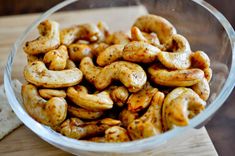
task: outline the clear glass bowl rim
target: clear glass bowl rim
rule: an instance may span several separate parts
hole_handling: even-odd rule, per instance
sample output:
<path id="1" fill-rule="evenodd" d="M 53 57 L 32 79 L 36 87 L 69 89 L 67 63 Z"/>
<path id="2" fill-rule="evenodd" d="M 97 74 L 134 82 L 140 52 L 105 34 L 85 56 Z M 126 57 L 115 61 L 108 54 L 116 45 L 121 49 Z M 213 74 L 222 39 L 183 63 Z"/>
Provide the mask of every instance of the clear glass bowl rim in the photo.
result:
<path id="1" fill-rule="evenodd" d="M 37 19 L 23 32 L 13 45 L 6 64 L 4 74 L 4 85 L 7 97 L 10 104 L 12 108 L 20 120 L 30 129 L 35 133 L 48 142 L 59 147 L 68 148 L 78 150 L 90 151 L 99 152 L 115 152 L 119 153 L 131 151 L 141 151 L 141 149 L 148 149 L 155 146 L 159 145 L 189 129 L 194 128 L 199 125 L 205 121 L 211 116 L 221 107 L 232 91 L 234 87 L 235 81 L 235 47 L 235 34 L 234 30 L 226 18 L 222 14 L 209 4 L 207 2 L 199 0 L 191 0 L 194 2 L 203 7 L 211 13 L 223 26 L 226 31 L 229 38 L 232 50 L 232 60 L 230 72 L 226 81 L 221 91 L 217 97 L 202 113 L 191 120 L 189 125 L 185 127 L 177 128 L 171 131 L 165 133 L 161 135 L 139 140 L 130 142 L 122 143 L 98 143 L 82 141 L 77 140 L 65 137 L 47 127 L 40 124 L 30 117 L 20 105 L 19 101 L 16 99 L 11 82 L 11 74 L 13 62 L 16 53 L 18 48 L 27 35 L 42 21 L 53 13 L 62 8 L 70 4 L 80 0 L 67 0 L 58 4 L 47 11 L 43 14 Z"/>

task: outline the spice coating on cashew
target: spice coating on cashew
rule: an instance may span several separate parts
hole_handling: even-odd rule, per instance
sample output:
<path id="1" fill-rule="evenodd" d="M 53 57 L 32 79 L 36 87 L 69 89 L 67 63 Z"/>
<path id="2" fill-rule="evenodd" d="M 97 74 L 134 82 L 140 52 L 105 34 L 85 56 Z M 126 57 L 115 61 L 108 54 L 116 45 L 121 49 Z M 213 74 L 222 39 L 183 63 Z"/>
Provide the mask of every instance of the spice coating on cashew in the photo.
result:
<path id="1" fill-rule="evenodd" d="M 93 54 L 90 47 L 88 45 L 84 44 L 72 44 L 68 46 L 69 55 L 71 60 L 77 62 L 75 61 L 80 61 L 83 59 L 81 58 L 87 57 L 91 57 L 92 59 L 93 55 Z"/>
<path id="2" fill-rule="evenodd" d="M 104 67 L 105 68 L 96 67 L 93 63 L 91 59 L 92 58 L 86 57 L 81 61 L 80 66 L 80 68 L 84 75 L 87 80 L 95 85 L 96 88 L 100 90 L 104 89 L 110 85 L 113 80 L 118 80 L 123 83 L 124 86 L 131 92 L 136 92 L 142 89 L 145 83 L 146 83 L 147 77 L 145 72 L 142 68 L 142 67 L 136 64 L 124 61 L 118 61 Z"/>
<path id="3" fill-rule="evenodd" d="M 120 107 L 122 107 L 126 102 L 129 96 L 129 93 L 127 89 L 123 86 L 114 86 L 113 90 L 112 88 L 110 92 L 111 97 L 115 104 L 116 104 Z"/>
<path id="4" fill-rule="evenodd" d="M 192 57 L 192 63 L 193 67 L 199 68 L 202 69 L 202 70 L 210 67 L 210 60 L 208 56 L 205 52 L 201 51 L 197 51 L 193 53 L 192 54 L 191 59 Z"/>
<path id="5" fill-rule="evenodd" d="M 105 132 L 105 138 L 106 142 L 114 142 L 116 143 L 121 142 L 125 142 L 130 141 L 130 138 L 129 138 L 127 130 L 119 126 L 115 126 L 108 128 Z"/>
<path id="6" fill-rule="evenodd" d="M 130 40 L 128 36 L 128 35 L 121 31 L 117 32 L 115 32 L 107 37 L 105 41 L 107 44 L 112 44 L 110 45 L 115 44 L 122 44 L 124 45 L 130 42 Z"/>
<path id="7" fill-rule="evenodd" d="M 204 71 L 205 78 L 207 79 L 208 83 L 211 81 L 213 73 L 211 68 L 206 68 L 202 71 Z"/>
<path id="8" fill-rule="evenodd" d="M 42 98 L 39 94 L 36 87 L 34 85 L 28 84 L 22 86 L 22 96 L 24 105 L 27 111 L 33 118 L 39 122 L 49 126 L 55 126 L 61 123 L 65 120 L 67 113 L 67 104 L 64 98 L 60 97 L 53 97 L 48 100 L 48 101 Z"/>
<path id="9" fill-rule="evenodd" d="M 206 78 L 203 78 L 200 82 L 192 86 L 192 90 L 194 90 L 200 97 L 202 99 L 205 101 L 209 98 L 210 93 L 210 89 L 209 84 Z"/>
<path id="10" fill-rule="evenodd" d="M 39 61 L 35 61 L 25 66 L 24 71 L 24 76 L 27 81 L 37 86 L 48 88 L 59 88 L 72 86 L 78 84 L 82 79 L 83 75 L 81 71 L 77 68 L 59 71 L 56 71 L 48 70 L 43 62 Z"/>
<path id="11" fill-rule="evenodd" d="M 43 53 L 47 53 L 47 52 L 56 48 L 60 45 L 59 29 L 59 25 L 58 23 L 54 21 L 46 20 L 39 24 L 38 29 L 39 32 L 41 36 L 36 39 L 32 41 L 26 42 L 24 47 L 23 48 L 26 53 L 29 54 L 35 55 Z"/>
<path id="12" fill-rule="evenodd" d="M 65 98 L 66 96 L 66 92 L 63 90 L 49 89 L 40 89 L 38 90 L 41 97 L 47 99 L 49 99 L 53 97 L 61 97 Z"/>
<path id="13" fill-rule="evenodd" d="M 132 122 L 139 117 L 139 114 L 136 112 L 129 111 L 128 109 L 123 109 L 119 115 L 119 119 L 121 120 L 123 126 L 126 127 Z"/>

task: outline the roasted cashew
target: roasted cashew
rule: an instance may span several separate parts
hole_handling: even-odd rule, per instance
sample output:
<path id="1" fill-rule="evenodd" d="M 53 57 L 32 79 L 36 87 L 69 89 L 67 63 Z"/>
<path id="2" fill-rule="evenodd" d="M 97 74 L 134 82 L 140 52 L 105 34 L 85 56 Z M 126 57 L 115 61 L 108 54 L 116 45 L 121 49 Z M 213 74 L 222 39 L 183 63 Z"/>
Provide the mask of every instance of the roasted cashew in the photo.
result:
<path id="1" fill-rule="evenodd" d="M 190 45 L 187 40 L 186 38 L 181 35 L 177 34 L 174 34 L 165 44 L 165 51 L 158 53 L 158 58 L 161 63 L 166 67 L 170 69 L 188 69 L 191 65 L 191 58 L 190 60 L 191 50 Z"/>
<path id="2" fill-rule="evenodd" d="M 103 21 L 99 21 L 97 24 L 97 26 L 102 33 L 102 35 L 103 35 L 101 40 L 106 40 L 104 39 L 110 35 L 110 34 L 108 25 L 104 22 Z"/>
<path id="3" fill-rule="evenodd" d="M 112 90 L 111 88 L 111 93 L 110 91 L 111 98 L 114 102 L 116 104 L 120 107 L 122 107 L 126 102 L 129 96 L 129 93 L 127 89 L 123 86 L 115 86 Z"/>
<path id="4" fill-rule="evenodd" d="M 134 26 L 138 27 L 141 31 L 149 33 L 153 32 L 156 33 L 161 43 L 165 43 L 168 39 L 170 39 L 173 34 L 176 34 L 176 30 L 172 24 L 169 21 L 162 17 L 154 15 L 148 14 L 150 15 L 144 15 L 138 18 L 135 22 L 133 26 Z"/>
<path id="5" fill-rule="evenodd" d="M 59 124 L 65 120 L 67 113 L 67 104 L 64 98 L 60 97 L 53 97 L 48 100 L 48 101 L 42 98 L 39 94 L 36 87 L 34 85 L 28 84 L 22 86 L 22 92 L 21 90 L 24 105 L 27 111 L 33 118 L 39 122 L 49 126 L 55 126 Z"/>
<path id="6" fill-rule="evenodd" d="M 202 70 L 210 67 L 210 60 L 208 56 L 205 52 L 201 51 L 197 51 L 191 54 L 193 55 L 191 56 L 192 60 L 192 65 L 193 67 L 202 69 Z"/>
<path id="7" fill-rule="evenodd" d="M 39 90 L 39 94 L 42 98 L 49 99 L 53 97 L 61 97 L 65 98 L 66 96 L 66 92 L 63 90 L 48 89 L 39 89 L 38 92 Z"/>
<path id="8" fill-rule="evenodd" d="M 82 138 L 95 136 L 104 133 L 106 129 L 111 128 L 109 127 L 120 125 L 120 121 L 112 119 L 108 119 L 110 122 L 111 123 L 104 122 L 102 121 L 107 119 L 104 119 L 97 121 L 88 122 L 84 122 L 77 118 L 70 118 L 72 119 L 68 119 L 61 124 L 60 129 L 60 133 L 68 137 L 78 139 L 82 139 Z"/>
<path id="9" fill-rule="evenodd" d="M 50 70 L 64 70 L 66 66 L 67 61 L 69 56 L 68 55 L 67 47 L 63 45 L 61 45 L 58 49 L 49 51 L 49 52 L 44 55 L 43 62 L 47 65 Z"/>
<path id="10" fill-rule="evenodd" d="M 161 112 L 162 106 L 164 99 L 165 95 L 161 92 L 157 92 L 154 96 L 150 106 L 145 114 L 140 118 L 135 120 L 131 123 L 129 124 L 127 129 L 132 140 L 133 140 L 150 137 L 158 134 L 162 133 Z"/>
<path id="11" fill-rule="evenodd" d="M 195 93 L 192 89 L 180 87 L 175 89 L 172 92 L 167 95 L 164 101 L 162 112 L 163 123 L 165 131 L 173 128 L 176 126 L 184 126 L 188 125 L 190 119 L 192 118 L 201 112 L 205 108 L 206 104 L 206 102 L 199 97 L 197 93 Z"/>
<path id="12" fill-rule="evenodd" d="M 147 83 L 142 90 L 139 91 L 135 93 L 132 93 L 128 99 L 127 103 L 128 107 L 128 111 L 129 110 L 133 112 L 138 112 L 144 109 L 149 106 L 150 102 L 151 102 L 152 98 L 154 95 L 158 90 L 157 88 L 153 88 L 149 83 Z"/>
<path id="13" fill-rule="evenodd" d="M 205 78 L 206 78 L 208 82 L 210 82 L 212 78 L 213 73 L 211 68 L 205 68 L 204 71 Z"/>
<path id="14" fill-rule="evenodd" d="M 104 67 L 105 68 L 96 67 L 93 63 L 91 58 L 87 57 L 86 57 L 81 61 L 80 66 L 80 68 L 83 73 L 85 77 L 89 82 L 94 84 L 96 88 L 100 90 L 104 89 L 110 85 L 113 80 L 118 80 L 122 82 L 127 89 L 131 92 L 136 92 L 142 89 L 145 83 L 146 83 L 147 77 L 145 72 L 142 68 L 142 67 L 136 64 L 124 61 L 118 61 Z"/>
<path id="15" fill-rule="evenodd" d="M 90 47 L 88 45 L 84 44 L 72 44 L 68 46 L 69 55 L 71 60 L 76 62 L 77 61 L 81 61 L 82 59 L 83 58 L 87 56 L 89 57 L 93 57 L 93 54 Z"/>
<path id="16" fill-rule="evenodd" d="M 160 51 L 158 48 L 148 43 L 141 41 L 133 41 L 129 43 L 125 46 L 125 47 L 123 51 L 123 59 L 128 61 L 140 63 L 150 63 L 156 60 L 157 56 Z"/>
<path id="17" fill-rule="evenodd" d="M 85 109 L 93 111 L 99 111 L 111 109 L 113 106 L 113 102 L 110 96 L 110 93 L 106 91 L 103 91 L 99 93 L 93 94 L 88 94 L 88 93 L 87 89 L 83 86 L 78 86 L 74 87 L 69 87 L 67 91 L 67 95 L 69 99 L 77 105 Z"/>
<path id="18" fill-rule="evenodd" d="M 72 86 L 78 84 L 82 79 L 83 74 L 82 73 L 78 68 L 71 69 L 60 71 L 56 71 L 48 70 L 43 62 L 39 61 L 35 61 L 27 65 L 26 66 L 24 69 L 24 76 L 27 81 L 37 86 L 48 88 L 59 88 Z"/>
<path id="19" fill-rule="evenodd" d="M 39 24 L 38 29 L 39 32 L 41 36 L 36 39 L 32 41 L 26 42 L 24 48 L 23 46 L 24 51 L 28 54 L 35 55 L 43 53 L 46 53 L 51 50 L 56 49 L 60 44 L 59 29 L 59 25 L 58 23 L 54 21 L 46 20 Z"/>
<path id="20" fill-rule="evenodd" d="M 70 69 L 77 68 L 76 65 L 72 60 L 68 59 L 66 63 L 66 65 L 65 69 Z"/>
<path id="21" fill-rule="evenodd" d="M 106 142 L 112 142 L 116 143 L 121 142 L 125 142 L 130 141 L 130 139 L 128 135 L 127 130 L 119 126 L 115 126 L 108 128 L 105 132 L 105 138 Z"/>
<path id="22" fill-rule="evenodd" d="M 83 119 L 96 119 L 103 115 L 105 113 L 102 111 L 94 111 L 96 112 L 88 110 L 81 108 L 75 107 L 68 105 L 68 113 L 78 118 Z"/>
<path id="23" fill-rule="evenodd" d="M 119 115 L 119 119 L 121 120 L 123 126 L 126 127 L 132 122 L 139 117 L 139 114 L 136 112 L 129 111 L 128 109 L 123 109 Z"/>
<path id="24" fill-rule="evenodd" d="M 101 43 L 103 42 L 99 43 L 90 44 L 90 49 L 91 47 L 92 53 L 96 56 L 97 56 L 107 48 L 109 47 L 109 45 L 105 43 Z"/>
<path id="25" fill-rule="evenodd" d="M 116 44 L 114 45 L 113 45 L 105 49 L 103 52 L 99 53 L 98 58 L 97 56 L 97 61 L 96 61 L 99 66 L 105 66 L 110 64 L 116 61 L 121 59 L 122 57 L 124 46 L 123 44 Z"/>
<path id="26" fill-rule="evenodd" d="M 164 86 L 175 86 L 173 87 L 182 86 L 191 86 L 201 81 L 204 77 L 204 73 L 202 70 L 198 69 L 193 69 L 175 70 L 173 71 L 162 68 L 160 65 L 155 64 L 148 69 L 148 73 L 150 74 L 150 79 L 155 83 Z"/>
<path id="27" fill-rule="evenodd" d="M 114 44 L 124 44 L 124 45 L 130 42 L 129 36 L 123 32 L 121 31 L 117 32 L 115 32 L 107 37 L 105 41 L 106 43 L 111 45 Z"/>
<path id="28" fill-rule="evenodd" d="M 39 55 L 35 55 L 27 54 L 27 62 L 30 63 L 34 62 L 35 61 L 43 61 L 43 56 Z"/>
<path id="29" fill-rule="evenodd" d="M 192 86 L 192 88 L 200 97 L 202 99 L 205 101 L 209 98 L 210 93 L 210 89 L 209 84 L 206 78 L 203 78 L 200 82 Z"/>

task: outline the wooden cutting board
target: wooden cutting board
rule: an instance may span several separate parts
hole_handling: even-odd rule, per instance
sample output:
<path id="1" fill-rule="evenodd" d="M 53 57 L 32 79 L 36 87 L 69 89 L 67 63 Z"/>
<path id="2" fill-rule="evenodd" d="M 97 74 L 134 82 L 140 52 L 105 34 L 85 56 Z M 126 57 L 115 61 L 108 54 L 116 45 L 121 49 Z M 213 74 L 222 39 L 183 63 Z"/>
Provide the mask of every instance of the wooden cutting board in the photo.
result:
<path id="1" fill-rule="evenodd" d="M 142 7 L 134 7 L 132 8 L 122 8 L 104 9 L 76 11 L 59 13 L 55 14 L 52 19 L 54 19 L 60 23 L 64 26 L 71 25 L 76 23 L 91 22 L 96 22 L 100 20 L 106 21 L 113 31 L 121 29 L 122 30 L 128 30 L 135 18 L 142 14 L 146 14 L 146 10 Z M 25 126 L 21 126 L 10 134 L 0 141 L 0 156 L 18 156 L 35 155 L 50 156 L 55 155 L 60 156 L 71 155 L 63 151 L 54 147 L 41 139 L 27 128 Z M 13 44 L 16 39 L 25 29 L 28 26 L 40 15 L 38 14 L 31 14 L 29 15 L 12 16 L 4 17 L 0 17 L 0 63 L 1 67 L 0 78 L 0 83 L 3 83 L 3 66 L 5 63 L 10 50 L 11 45 Z M 160 155 L 171 156 L 169 155 L 176 156 L 189 155 L 196 156 L 200 155 L 209 156 L 216 156 L 217 153 L 209 136 L 205 128 L 203 128 L 196 130 L 192 130 L 189 134 L 188 138 L 181 143 L 173 144 L 167 146 L 172 148 L 169 148 Z M 22 70 L 22 66 L 24 66 L 26 58 L 16 58 L 17 69 L 15 70 L 14 77 L 19 77 L 19 74 Z M 125 21 L 123 21 L 121 14 L 125 13 Z M 113 16 L 116 18 L 107 18 L 107 14 L 109 16 Z M 114 20 L 119 22 L 113 24 Z M 117 12 L 119 13 L 117 18 Z"/>

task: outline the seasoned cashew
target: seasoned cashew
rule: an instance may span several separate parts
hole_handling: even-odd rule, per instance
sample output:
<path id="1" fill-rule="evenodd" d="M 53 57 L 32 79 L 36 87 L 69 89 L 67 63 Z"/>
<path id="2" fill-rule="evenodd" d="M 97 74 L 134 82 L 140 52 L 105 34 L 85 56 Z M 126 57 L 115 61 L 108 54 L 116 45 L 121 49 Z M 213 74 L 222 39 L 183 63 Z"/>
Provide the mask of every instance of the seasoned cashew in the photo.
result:
<path id="1" fill-rule="evenodd" d="M 77 105 L 88 110 L 95 111 L 99 111 L 111 109 L 113 106 L 113 102 L 110 96 L 110 93 L 106 91 L 103 91 L 99 93 L 93 94 L 88 94 L 88 93 L 87 89 L 83 86 L 78 86 L 74 87 L 69 87 L 67 91 L 67 95 L 69 99 Z"/>
<path id="2" fill-rule="evenodd" d="M 76 117 L 83 119 L 96 119 L 103 115 L 105 113 L 102 111 L 92 111 L 81 108 L 75 107 L 68 105 L 68 113 Z"/>
<path id="3" fill-rule="evenodd" d="M 127 130 L 119 126 L 115 126 L 108 128 L 105 132 L 105 138 L 106 142 L 114 142 L 116 143 L 121 142 L 125 142 L 130 141 L 130 139 L 128 135 Z"/>
<path id="4" fill-rule="evenodd" d="M 122 82 L 127 89 L 131 92 L 136 92 L 142 89 L 142 88 L 146 82 L 147 79 L 146 74 L 142 67 L 136 64 L 124 61 L 118 61 L 104 67 L 105 68 L 100 68 L 95 66 L 92 61 L 90 57 L 84 57 L 80 64 L 80 68 L 83 73 L 85 77 L 89 82 L 94 84 L 96 88 L 100 90 L 104 89 L 110 85 L 113 79 L 114 80 L 118 80 Z"/>
<path id="5" fill-rule="evenodd" d="M 181 35 L 177 34 L 174 34 L 165 44 L 165 51 L 163 51 L 158 54 L 158 58 L 161 63 L 166 67 L 170 69 L 188 69 L 191 65 L 191 58 L 190 60 L 191 50 L 190 45 L 187 40 L 186 38 Z"/>
<path id="6" fill-rule="evenodd" d="M 135 22 L 133 26 L 134 26 L 138 27 L 141 31 L 149 33 L 153 32 L 156 33 L 161 43 L 165 43 L 168 39 L 170 39 L 173 34 L 176 34 L 176 30 L 172 24 L 169 21 L 162 17 L 154 15 L 148 14 L 150 15 L 144 15 L 138 18 Z"/>
<path id="7" fill-rule="evenodd" d="M 101 43 L 103 42 L 99 43 L 94 43 L 89 45 L 92 51 L 92 53 L 96 56 L 97 56 L 107 48 L 109 47 L 109 45 L 105 43 Z"/>
<path id="8" fill-rule="evenodd" d="M 66 65 L 65 69 L 70 69 L 77 68 L 76 65 L 72 60 L 68 59 L 66 63 Z"/>
<path id="9" fill-rule="evenodd" d="M 132 140 L 133 140 L 150 137 L 162 133 L 162 126 L 161 119 L 162 121 L 161 114 L 162 105 L 163 103 L 165 95 L 161 92 L 157 92 L 154 96 L 150 106 L 145 114 L 140 118 L 135 120 L 131 123 L 129 124 L 127 129 Z"/>
<path id="10" fill-rule="evenodd" d="M 192 88 L 200 97 L 202 99 L 205 101 L 209 98 L 210 93 L 210 89 L 209 84 L 206 78 L 203 78 L 200 82 L 192 86 Z"/>
<path id="11" fill-rule="evenodd" d="M 41 36 L 36 39 L 32 41 L 26 42 L 24 48 L 23 46 L 24 51 L 28 54 L 35 55 L 43 53 L 46 53 L 51 50 L 56 49 L 60 44 L 59 29 L 59 25 L 58 23 L 54 21 L 46 20 L 39 24 L 38 29 L 39 32 Z"/>
<path id="12" fill-rule="evenodd" d="M 208 82 L 210 82 L 212 78 L 213 73 L 211 68 L 205 68 L 204 71 L 205 78 L 206 78 Z"/>
<path id="13" fill-rule="evenodd" d="M 108 25 L 104 22 L 103 21 L 99 21 L 97 24 L 97 26 L 102 33 L 102 37 L 103 39 L 101 40 L 106 40 L 104 39 L 110 35 L 110 34 Z"/>
<path id="14" fill-rule="evenodd" d="M 193 69 L 175 70 L 173 71 L 162 68 L 160 65 L 155 64 L 148 69 L 149 75 L 150 73 L 150 78 L 154 83 L 165 86 L 176 86 L 174 87 L 181 86 L 191 86 L 199 82 L 203 79 L 204 75 L 204 73 L 202 70 L 198 69 Z"/>
<path id="15" fill-rule="evenodd" d="M 56 71 L 48 70 L 43 62 L 39 61 L 35 61 L 25 66 L 24 71 L 24 76 L 27 81 L 37 86 L 41 86 L 47 88 L 59 88 L 72 86 L 78 84 L 82 79 L 83 74 L 82 73 L 78 68 L 71 69 L 60 71 Z"/>
<path id="16" fill-rule="evenodd" d="M 49 52 L 44 55 L 43 61 L 47 66 L 48 64 L 49 69 L 52 70 L 61 70 L 65 69 L 67 61 L 69 56 L 68 55 L 67 47 L 63 45 L 61 45 L 58 49 L 49 51 Z"/>
<path id="17" fill-rule="evenodd" d="M 110 91 L 111 98 L 114 102 L 116 104 L 120 107 L 122 107 L 126 102 L 128 98 L 129 94 L 128 90 L 123 86 L 115 86 L 111 91 L 111 93 Z"/>
<path id="18" fill-rule="evenodd" d="M 138 92 L 134 93 L 132 93 L 128 99 L 127 103 L 128 107 L 128 111 L 129 110 L 133 112 L 138 112 L 144 109 L 149 106 L 150 102 L 151 102 L 152 98 L 154 95 L 158 90 L 159 89 L 153 88 L 148 82 L 144 87 L 143 89 Z"/>
<path id="19" fill-rule="evenodd" d="M 67 104 L 64 98 L 60 97 L 53 97 L 48 100 L 48 101 L 42 98 L 39 94 L 36 87 L 34 85 L 28 84 L 22 86 L 22 96 L 24 105 L 27 111 L 33 118 L 39 122 L 49 126 L 55 126 L 59 124 L 65 120 L 67 113 Z"/>
<path id="20" fill-rule="evenodd" d="M 110 64 L 116 61 L 121 59 L 122 57 L 124 46 L 123 44 L 117 44 L 113 45 L 107 48 L 102 52 L 98 55 L 97 60 L 98 61 L 96 61 L 99 66 L 105 66 Z"/>
<path id="21" fill-rule="evenodd" d="M 77 61 L 81 61 L 82 59 L 83 58 L 87 56 L 89 57 L 93 57 L 93 55 L 91 49 L 88 45 L 84 44 L 72 44 L 68 46 L 69 55 L 71 60 L 76 62 Z"/>
<path id="22" fill-rule="evenodd" d="M 205 108 L 206 102 L 201 99 L 192 89 L 180 87 L 175 89 L 172 92 L 167 95 L 164 101 L 162 112 L 163 123 L 165 131 L 173 128 L 176 126 L 184 126 L 188 125 L 190 119 L 201 112 Z"/>
<path id="23" fill-rule="evenodd" d="M 49 99 L 53 97 L 61 97 L 65 98 L 66 96 L 66 94 L 64 90 L 60 90 L 50 89 L 39 89 L 38 92 L 39 90 L 39 94 L 42 98 Z"/>
<path id="24" fill-rule="evenodd" d="M 119 115 L 119 119 L 121 120 L 123 126 L 126 127 L 132 122 L 139 117 L 139 114 L 136 112 L 129 111 L 128 109 L 123 109 Z"/>
<path id="25" fill-rule="evenodd" d="M 103 120 L 108 120 L 106 119 L 104 119 L 96 121 L 88 122 L 84 122 L 77 118 L 70 118 L 72 119 L 68 119 L 61 124 L 60 129 L 60 133 L 68 137 L 78 139 L 82 139 L 82 138 L 95 136 L 100 134 L 104 134 L 105 130 L 113 126 L 120 125 L 120 121 L 112 119 L 108 119 L 111 123 L 103 122 Z"/>
<path id="26" fill-rule="evenodd" d="M 205 52 L 201 51 L 197 51 L 191 54 L 193 55 L 191 56 L 192 60 L 192 66 L 196 68 L 199 68 L 203 70 L 203 69 L 211 67 L 210 66 L 210 60 L 208 56 Z"/>
<path id="27" fill-rule="evenodd" d="M 125 47 L 123 51 L 123 59 L 128 61 L 140 63 L 150 63 L 156 60 L 157 56 L 160 51 L 161 50 L 156 47 L 151 45 L 151 44 L 141 41 L 133 41 L 129 43 L 125 46 Z"/>
<path id="28" fill-rule="evenodd" d="M 35 61 L 43 61 L 43 56 L 39 55 L 35 55 L 27 54 L 27 62 L 30 63 L 34 62 Z"/>
<path id="29" fill-rule="evenodd" d="M 107 44 L 124 44 L 124 45 L 130 42 L 130 40 L 128 36 L 128 35 L 121 31 L 117 32 L 115 32 L 107 37 L 105 41 L 106 41 Z"/>

